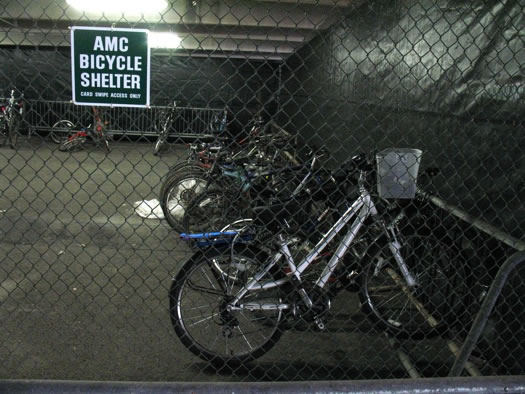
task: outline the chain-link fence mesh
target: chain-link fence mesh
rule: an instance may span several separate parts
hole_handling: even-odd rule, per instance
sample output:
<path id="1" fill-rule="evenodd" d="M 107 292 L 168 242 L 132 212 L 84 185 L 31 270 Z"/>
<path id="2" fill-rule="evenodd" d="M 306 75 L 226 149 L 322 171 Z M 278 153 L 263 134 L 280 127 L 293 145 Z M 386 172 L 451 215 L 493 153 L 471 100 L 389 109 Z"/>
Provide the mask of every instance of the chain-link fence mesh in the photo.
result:
<path id="1" fill-rule="evenodd" d="M 523 250 L 525 184 L 523 72 L 525 63 L 523 1 L 332 0 L 168 1 L 161 10 L 134 13 L 130 1 L 123 11 L 113 11 L 113 1 L 83 11 L 75 1 L 4 0 L 0 5 L 0 83 L 4 98 L 0 118 L 4 146 L 0 150 L 0 351 L 2 378 L 166 381 L 294 381 L 447 376 L 500 266 L 517 250 Z M 73 105 L 70 36 L 72 26 L 145 29 L 177 33 L 181 41 L 175 48 L 151 47 L 150 107 L 138 108 Z M 498 375 L 525 374 L 524 269 L 513 271 L 462 374 Z"/>

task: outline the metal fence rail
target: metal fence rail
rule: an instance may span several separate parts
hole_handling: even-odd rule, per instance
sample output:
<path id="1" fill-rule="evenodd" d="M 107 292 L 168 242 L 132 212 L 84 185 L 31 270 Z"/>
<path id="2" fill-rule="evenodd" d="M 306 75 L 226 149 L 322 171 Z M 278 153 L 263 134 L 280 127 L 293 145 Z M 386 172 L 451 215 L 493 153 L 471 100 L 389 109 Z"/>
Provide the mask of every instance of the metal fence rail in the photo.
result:
<path id="1" fill-rule="evenodd" d="M 71 101 L 27 100 L 25 122 L 31 133 L 37 131 L 49 132 L 55 123 L 64 119 L 71 120 L 74 124 L 87 126 L 91 122 L 90 107 L 74 105 Z M 159 123 L 161 113 L 169 109 L 169 106 L 152 106 L 148 108 L 100 107 L 108 123 L 108 132 L 115 135 L 134 136 L 154 136 L 158 134 L 157 128 Z M 172 124 L 170 133 L 174 136 L 196 136 L 210 133 L 209 127 L 215 114 L 219 113 L 222 109 L 187 107 L 177 107 L 176 115 Z"/>
<path id="2" fill-rule="evenodd" d="M 525 262 L 525 252 L 521 251 L 516 253 L 507 259 L 500 268 L 492 284 L 476 317 L 460 351 L 449 373 L 449 376 L 460 376 L 464 367 L 476 345 L 478 340 L 481 335 L 494 308 L 503 288 L 507 281 L 509 274 L 519 266 Z"/>
<path id="3" fill-rule="evenodd" d="M 414 380 L 404 379 L 376 381 L 334 381 L 239 383 L 221 383 L 131 382 L 48 381 L 41 380 L 27 381 L 0 381 L 0 387 L 3 391 L 11 393 L 34 392 L 59 393 L 75 393 L 79 392 L 102 393 L 110 393 L 114 394 L 134 392 L 161 393 L 184 393 L 207 392 L 220 393 L 245 392 L 268 393 L 297 393 L 314 392 L 320 394 L 378 392 L 392 394 L 412 392 L 437 393 L 457 393 L 474 392 L 482 394 L 519 394 L 525 392 L 525 378 L 521 376 L 504 376 L 500 377 L 439 378 Z"/>

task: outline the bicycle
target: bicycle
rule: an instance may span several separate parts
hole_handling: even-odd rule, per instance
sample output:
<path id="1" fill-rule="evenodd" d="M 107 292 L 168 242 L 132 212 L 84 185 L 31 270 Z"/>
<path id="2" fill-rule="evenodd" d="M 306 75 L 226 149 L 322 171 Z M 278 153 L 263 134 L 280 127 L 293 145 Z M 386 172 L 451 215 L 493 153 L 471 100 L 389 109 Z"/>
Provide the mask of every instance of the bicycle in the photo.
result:
<path id="1" fill-rule="evenodd" d="M 213 142 L 200 142 L 188 144 L 189 151 L 186 159 L 170 167 L 166 175 L 166 179 L 172 178 L 177 176 L 182 172 L 190 170 L 210 170 L 217 158 L 229 156 L 233 159 L 240 156 L 246 155 L 250 155 L 249 151 L 253 148 L 253 142 L 259 143 L 261 134 L 263 134 L 268 138 L 273 134 L 264 134 L 269 127 L 277 127 L 272 121 L 265 125 L 261 116 L 257 115 L 249 122 L 249 129 L 248 134 L 237 142 L 232 141 L 226 136 L 221 136 L 222 132 L 226 130 L 227 122 L 227 110 L 224 111 L 221 120 L 216 115 L 210 126 L 210 130 L 215 131 L 213 134 L 214 138 Z M 290 138 L 289 134 L 280 128 L 279 133 L 283 136 L 285 135 Z"/>
<path id="2" fill-rule="evenodd" d="M 156 123 L 155 127 L 159 133 L 158 138 L 154 145 L 153 152 L 154 155 L 159 155 L 161 149 L 167 141 L 169 134 L 170 129 L 174 119 L 176 112 L 176 102 L 174 101 L 172 106 L 165 110 L 160 113 L 160 119 L 157 126 Z"/>
<path id="3" fill-rule="evenodd" d="M 284 136 L 268 135 L 259 136 L 256 140 L 250 140 L 241 150 L 234 153 L 225 148 L 218 149 L 210 163 L 199 159 L 180 163 L 173 167 L 163 182 L 160 192 L 160 204 L 167 220 L 171 227 L 180 232 L 184 231 L 182 220 L 187 206 L 196 196 L 202 193 L 212 185 L 224 185 L 237 182 L 241 177 L 239 171 L 240 167 L 257 159 L 260 161 L 266 157 L 267 165 L 282 166 L 286 163 L 279 153 L 283 150 L 280 146 L 285 144 L 281 140 L 290 139 L 290 135 Z"/>
<path id="4" fill-rule="evenodd" d="M 274 200 L 285 196 L 289 199 L 298 198 L 306 187 L 316 187 L 312 178 L 321 175 L 318 166 L 319 159 L 325 155 L 325 151 L 321 150 L 317 151 L 313 150 L 308 155 L 308 160 L 303 164 L 292 166 L 274 166 L 275 156 L 270 156 L 269 160 L 258 163 L 249 162 L 245 164 L 222 168 L 223 172 L 222 176 L 230 177 L 236 181 L 228 183 L 223 182 L 217 185 L 210 186 L 207 190 L 193 197 L 188 203 L 182 218 L 182 230 L 187 231 L 203 231 L 211 225 L 216 228 L 242 218 L 246 219 L 253 216 L 252 206 L 257 205 L 257 201 Z M 276 149 L 275 154 L 280 154 Z"/>
<path id="5" fill-rule="evenodd" d="M 60 120 L 54 124 L 51 132 L 50 137 L 54 142 L 59 144 L 59 151 L 72 151 L 83 146 L 89 137 L 98 147 L 101 143 L 107 152 L 110 153 L 109 140 L 106 131 L 108 122 L 103 119 L 100 113 L 100 109 L 97 107 L 91 107 L 92 112 L 93 122 L 86 127 L 81 127 L 68 120 Z"/>
<path id="6" fill-rule="evenodd" d="M 22 100 L 24 95 L 22 93 L 19 98 L 15 98 L 15 89 L 12 89 L 7 104 L 0 107 L 1 110 L 0 115 L 0 133 L 4 138 L 3 145 L 9 144 L 12 149 L 16 149 L 19 133 L 19 129 L 23 119 L 24 113 L 24 103 Z"/>
<path id="7" fill-rule="evenodd" d="M 216 139 L 215 143 L 199 144 L 189 144 L 190 154 L 188 158 L 188 162 L 191 162 L 196 156 L 197 151 L 204 150 L 213 151 L 217 147 L 221 145 L 217 140 L 219 134 L 223 133 L 226 130 L 228 113 L 226 109 L 224 109 L 219 117 L 218 113 L 214 115 L 210 124 L 208 130 Z M 172 107 L 171 107 L 165 112 L 161 113 L 159 130 L 160 128 L 159 136 L 154 146 L 154 150 L 153 151 L 154 155 L 158 155 L 163 146 L 167 143 L 170 129 L 176 114 L 176 103 L 174 102 Z"/>
<path id="8" fill-rule="evenodd" d="M 285 330 L 293 327 L 293 322 L 304 321 L 323 331 L 333 297 L 348 286 L 348 281 L 353 275 L 347 260 L 363 268 L 358 278 L 359 294 L 364 312 L 390 334 L 404 338 L 421 338 L 442 333 L 460 308 L 462 273 L 461 266 L 457 264 L 458 252 L 443 240 L 425 232 L 404 234 L 398 229 L 407 212 L 394 209 L 395 215 L 383 215 L 391 203 L 395 206 L 398 199 L 415 199 L 417 170 L 408 175 L 396 173 L 374 181 L 372 162 L 358 158 L 355 162 L 359 175 L 358 185 L 359 195 L 314 246 L 306 250 L 297 262 L 291 247 L 301 241 L 296 234 L 287 233 L 286 218 L 277 217 L 269 236 L 258 240 L 257 219 L 216 232 L 179 235 L 182 239 L 194 242 L 203 248 L 187 261 L 173 279 L 169 294 L 171 321 L 176 334 L 187 349 L 200 358 L 218 365 L 243 363 L 257 359 L 272 348 Z M 360 245 L 362 230 L 373 233 L 372 239 L 366 246 Z M 381 187 L 389 184 L 395 188 L 393 195 Z M 350 230 L 343 236 L 338 236 L 348 225 Z M 411 152 L 397 152 L 400 158 Z M 379 192 L 371 192 L 375 183 Z M 324 254 L 329 244 L 331 253 Z"/>

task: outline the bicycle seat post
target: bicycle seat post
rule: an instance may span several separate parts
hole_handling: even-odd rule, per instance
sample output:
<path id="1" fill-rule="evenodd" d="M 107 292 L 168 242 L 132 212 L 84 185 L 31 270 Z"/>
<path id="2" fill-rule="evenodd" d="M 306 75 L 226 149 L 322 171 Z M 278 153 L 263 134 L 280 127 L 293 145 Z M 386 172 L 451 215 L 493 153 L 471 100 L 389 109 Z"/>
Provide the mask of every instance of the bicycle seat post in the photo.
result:
<path id="1" fill-rule="evenodd" d="M 367 191 L 365 186 L 366 184 L 367 171 L 363 170 L 364 169 L 359 169 L 359 173 L 358 184 L 359 190 L 361 194 Z"/>

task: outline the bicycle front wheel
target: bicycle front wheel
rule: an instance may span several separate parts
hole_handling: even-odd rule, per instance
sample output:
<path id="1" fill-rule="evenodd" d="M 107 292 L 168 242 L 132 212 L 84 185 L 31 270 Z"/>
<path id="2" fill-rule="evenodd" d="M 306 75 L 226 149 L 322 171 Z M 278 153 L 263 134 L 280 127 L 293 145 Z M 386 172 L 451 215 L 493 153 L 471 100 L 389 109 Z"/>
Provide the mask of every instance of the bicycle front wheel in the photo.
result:
<path id="1" fill-rule="evenodd" d="M 201 166 L 200 166 L 194 162 L 183 161 L 176 164 L 170 167 L 168 171 L 164 177 L 164 182 L 169 182 L 170 179 L 180 177 L 183 173 L 200 172 L 205 173 L 207 170 Z"/>
<path id="2" fill-rule="evenodd" d="M 400 252 L 410 272 L 416 280 L 417 286 L 408 287 L 388 244 L 384 245 L 367 254 L 364 261 L 369 261 L 363 273 L 360 295 L 364 311 L 385 330 L 398 337 L 403 338 L 421 339 L 441 333 L 453 322 L 463 308 L 462 302 L 464 293 L 465 276 L 461 268 L 460 253 L 454 245 L 443 242 L 431 236 L 412 235 L 403 240 Z"/>
<path id="3" fill-rule="evenodd" d="M 71 135 L 74 125 L 71 121 L 67 120 L 61 120 L 57 122 L 52 126 L 51 132 L 49 135 L 50 139 L 56 144 L 60 144 L 66 140 Z"/>
<path id="4" fill-rule="evenodd" d="M 111 150 L 109 144 L 109 140 L 107 136 L 108 135 L 104 135 L 103 137 L 103 141 L 104 147 L 107 153 L 110 153 Z"/>
<path id="5" fill-rule="evenodd" d="M 167 114 L 162 120 L 161 118 L 160 126 L 160 130 L 158 138 L 154 146 L 153 153 L 155 155 L 159 155 L 161 150 L 163 146 L 167 141 L 169 133 L 169 129 L 172 121 L 172 116 L 171 114 Z"/>
<path id="6" fill-rule="evenodd" d="M 161 137 L 159 137 L 156 142 L 154 146 L 153 154 L 155 155 L 159 155 L 160 151 L 161 148 L 164 143 L 163 138 Z"/>
<path id="7" fill-rule="evenodd" d="M 280 323 L 283 318 L 283 312 L 276 307 L 280 301 L 277 288 L 249 292 L 242 300 L 240 304 L 266 305 L 265 308 L 246 308 L 227 310 L 228 303 L 247 281 L 251 279 L 261 266 L 260 262 L 264 257 L 262 252 L 239 245 L 233 252 L 230 248 L 220 249 L 209 249 L 204 253 L 200 252 L 194 255 L 183 267 L 172 283 L 170 291 L 170 315 L 175 332 L 185 346 L 194 354 L 204 360 L 217 364 L 237 364 L 253 360 L 261 356 L 273 347 L 282 334 Z"/>

